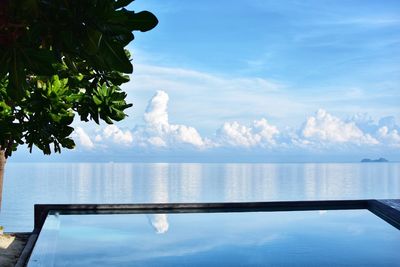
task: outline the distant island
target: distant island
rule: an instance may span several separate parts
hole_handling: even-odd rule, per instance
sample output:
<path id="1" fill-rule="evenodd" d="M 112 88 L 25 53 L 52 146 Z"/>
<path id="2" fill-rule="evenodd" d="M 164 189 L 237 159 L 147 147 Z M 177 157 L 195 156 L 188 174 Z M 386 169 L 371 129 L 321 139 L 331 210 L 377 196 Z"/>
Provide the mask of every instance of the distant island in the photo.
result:
<path id="1" fill-rule="evenodd" d="M 388 160 L 384 158 L 380 158 L 378 159 L 372 160 L 368 158 L 364 158 L 366 159 L 362 159 L 361 162 L 367 163 L 370 162 L 388 162 Z"/>

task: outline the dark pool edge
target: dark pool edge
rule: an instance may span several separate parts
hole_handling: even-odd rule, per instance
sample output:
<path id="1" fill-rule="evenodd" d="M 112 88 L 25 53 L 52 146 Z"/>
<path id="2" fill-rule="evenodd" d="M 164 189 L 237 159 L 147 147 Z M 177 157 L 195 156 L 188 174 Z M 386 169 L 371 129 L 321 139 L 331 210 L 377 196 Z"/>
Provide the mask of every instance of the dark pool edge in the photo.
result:
<path id="1" fill-rule="evenodd" d="M 368 210 L 370 211 L 394 227 L 400 230 L 400 199 L 389 199 L 385 200 L 369 200 L 368 203 Z"/>
<path id="2" fill-rule="evenodd" d="M 19 257 L 15 266 L 13 267 L 25 267 L 28 262 L 28 261 L 33 250 L 35 244 L 38 237 L 38 234 L 36 234 L 32 232 L 26 244 Z"/>
<path id="3" fill-rule="evenodd" d="M 36 242 L 39 236 L 45 221 L 50 211 L 62 214 L 123 214 L 146 213 L 186 213 L 205 212 L 209 213 L 220 212 L 257 212 L 296 211 L 319 210 L 367 209 L 391 225 L 400 230 L 400 199 L 387 199 L 382 200 L 368 199 L 364 200 L 325 200 L 303 201 L 248 202 L 204 203 L 152 203 L 130 204 L 34 204 L 34 228 L 30 237 L 20 257 L 17 262 L 16 267 L 26 267 Z"/>
<path id="4" fill-rule="evenodd" d="M 353 209 L 368 209 L 368 200 L 318 200 L 314 201 L 290 201 L 256 202 L 233 202 L 201 203 L 152 203 L 130 204 L 53 204 L 49 205 L 45 204 L 35 204 L 35 217 L 34 232 L 40 231 L 50 210 L 62 214 L 118 214 L 141 213 L 170 213 L 217 212 L 238 212 L 261 211 L 285 211 L 320 210 Z"/>

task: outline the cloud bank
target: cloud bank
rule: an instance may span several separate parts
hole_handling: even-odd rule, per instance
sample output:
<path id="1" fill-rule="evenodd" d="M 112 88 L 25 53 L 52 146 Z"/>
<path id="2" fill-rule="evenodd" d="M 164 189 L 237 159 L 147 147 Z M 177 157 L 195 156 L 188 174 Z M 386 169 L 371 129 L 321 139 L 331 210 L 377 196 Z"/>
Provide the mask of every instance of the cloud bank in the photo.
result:
<path id="1" fill-rule="evenodd" d="M 396 123 L 393 117 L 385 117 L 376 122 L 366 115 L 357 114 L 349 119 L 342 119 L 321 108 L 316 113 L 306 118 L 299 129 L 293 129 L 289 128 L 281 129 L 271 123 L 265 118 L 258 119 L 247 125 L 242 124 L 236 121 L 227 121 L 218 128 L 213 135 L 205 137 L 192 125 L 174 124 L 169 121 L 168 107 L 169 97 L 165 91 L 157 91 L 148 103 L 146 110 L 143 116 L 143 123 L 128 129 L 122 129 L 115 125 L 107 125 L 92 135 L 85 132 L 81 127 L 77 127 L 74 136 L 79 148 L 85 150 L 95 151 L 99 149 L 112 149 L 116 148 L 131 151 L 153 151 L 188 152 L 192 153 L 201 152 L 211 152 L 221 149 L 237 151 L 243 150 L 247 152 L 256 151 L 270 152 L 317 151 L 328 153 L 335 151 L 351 151 L 355 150 L 366 151 L 370 150 L 377 151 L 394 150 L 400 147 L 400 128 Z M 194 126 L 197 121 L 193 121 Z"/>

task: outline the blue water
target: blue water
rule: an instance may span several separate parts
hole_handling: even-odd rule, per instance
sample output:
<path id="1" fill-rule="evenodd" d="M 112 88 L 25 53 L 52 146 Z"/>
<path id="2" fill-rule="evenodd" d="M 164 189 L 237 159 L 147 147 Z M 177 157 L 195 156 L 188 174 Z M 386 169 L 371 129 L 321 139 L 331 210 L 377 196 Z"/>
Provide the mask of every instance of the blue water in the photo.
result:
<path id="1" fill-rule="evenodd" d="M 400 232 L 367 210 L 329 211 L 269 212 L 218 213 L 102 215 L 50 215 L 47 219 L 31 258 L 28 267 L 49 266 L 97 267 L 102 266 L 257 266 L 383 266 L 400 266 Z"/>
<path id="2" fill-rule="evenodd" d="M 213 202 L 291 200 L 400 198 L 400 163 L 310 164 L 154 164 L 122 163 L 96 164 L 88 163 L 74 164 L 70 163 L 62 164 L 31 164 L 7 163 L 4 184 L 0 223 L 5 227 L 5 231 L 31 231 L 33 227 L 33 204 L 38 203 L 106 203 L 180 202 Z"/>

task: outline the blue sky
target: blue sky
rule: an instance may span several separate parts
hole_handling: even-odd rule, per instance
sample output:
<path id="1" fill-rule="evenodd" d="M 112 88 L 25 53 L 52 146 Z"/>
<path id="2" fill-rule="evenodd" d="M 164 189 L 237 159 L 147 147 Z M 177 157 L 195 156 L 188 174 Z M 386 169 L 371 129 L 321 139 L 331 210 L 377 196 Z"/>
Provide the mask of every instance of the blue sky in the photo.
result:
<path id="1" fill-rule="evenodd" d="M 129 47 L 133 55 L 134 71 L 131 82 L 124 87 L 134 107 L 128 111 L 129 118 L 113 126 L 99 125 L 75 122 L 77 149 L 55 157 L 54 160 L 98 160 L 101 154 L 101 160 L 132 161 L 357 161 L 362 157 L 387 157 L 393 160 L 400 159 L 400 1 L 269 1 L 265 0 L 225 1 L 137 0 L 130 7 L 135 11 L 150 10 L 159 18 L 159 25 L 149 33 L 135 33 L 135 40 Z M 15 160 L 27 160 L 31 157 L 23 151 L 15 154 Z M 42 159 L 37 152 L 32 157 Z"/>

